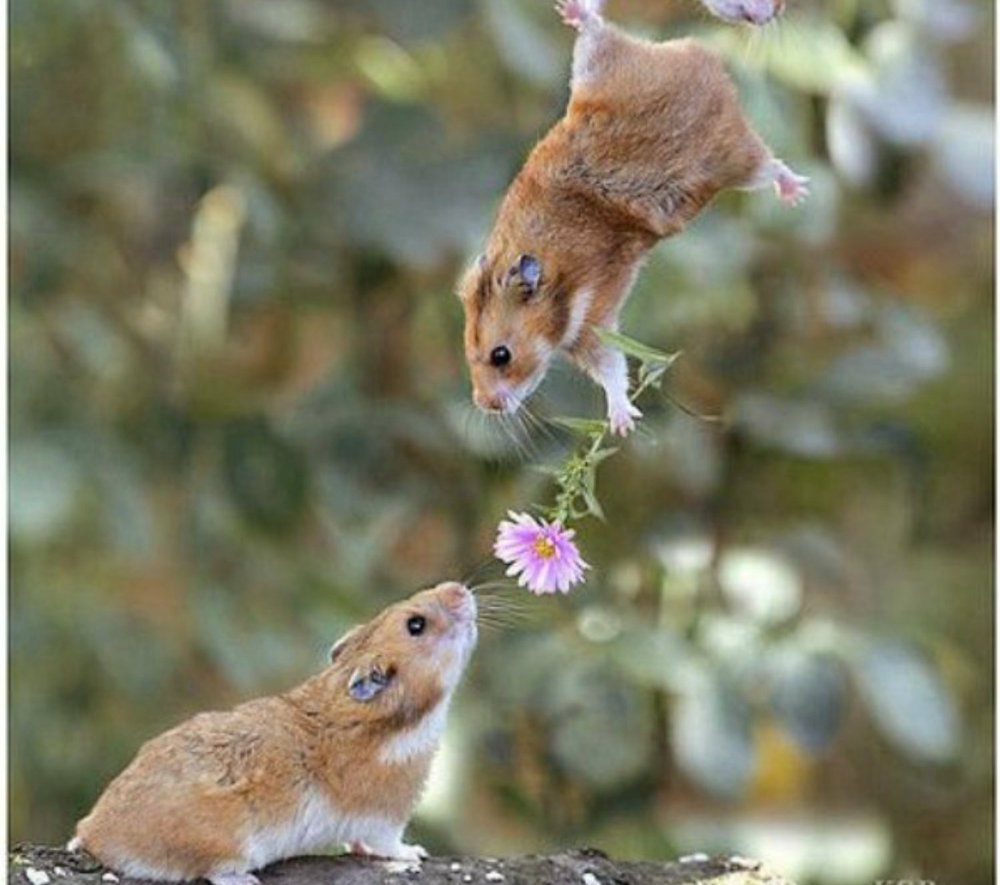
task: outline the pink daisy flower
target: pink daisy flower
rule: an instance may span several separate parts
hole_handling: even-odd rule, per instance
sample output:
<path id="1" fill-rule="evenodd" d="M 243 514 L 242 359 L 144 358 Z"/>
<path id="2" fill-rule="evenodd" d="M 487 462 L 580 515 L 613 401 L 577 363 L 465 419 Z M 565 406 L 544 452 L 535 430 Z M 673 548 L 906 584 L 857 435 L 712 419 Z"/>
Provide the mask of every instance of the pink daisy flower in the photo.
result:
<path id="1" fill-rule="evenodd" d="M 509 519 L 500 522 L 494 547 L 495 557 L 509 564 L 507 575 L 520 575 L 518 583 L 536 594 L 568 593 L 570 588 L 583 580 L 583 571 L 590 567 L 581 557 L 578 548 L 572 540 L 576 532 L 564 528 L 559 522 L 537 521 L 528 514 L 508 512 Z"/>

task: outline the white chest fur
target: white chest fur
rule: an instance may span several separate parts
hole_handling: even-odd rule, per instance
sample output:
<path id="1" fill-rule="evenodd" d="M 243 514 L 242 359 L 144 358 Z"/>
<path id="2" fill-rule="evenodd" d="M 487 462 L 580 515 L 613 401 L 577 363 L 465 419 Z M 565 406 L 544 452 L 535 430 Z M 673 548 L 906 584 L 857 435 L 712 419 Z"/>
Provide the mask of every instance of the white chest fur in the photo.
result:
<path id="1" fill-rule="evenodd" d="M 433 711 L 428 714 L 415 726 L 394 736 L 384 744 L 380 751 L 380 760 L 387 764 L 401 764 L 427 752 L 433 752 L 439 744 L 445 725 L 449 704 L 446 698 Z"/>
<path id="2" fill-rule="evenodd" d="M 248 869 L 254 870 L 280 859 L 301 855 L 323 848 L 356 841 L 374 841 L 384 833 L 390 836 L 401 829 L 399 824 L 371 816 L 345 815 L 317 790 L 309 790 L 291 817 L 285 822 L 265 828 L 249 835 L 244 842 L 244 857 Z"/>
<path id="3" fill-rule="evenodd" d="M 250 834 L 244 842 L 244 854 L 249 863 L 249 869 L 256 869 L 275 860 L 301 854 L 335 842 L 342 824 L 343 817 L 321 793 L 311 790 L 305 796 L 293 814 L 287 821 L 271 826 Z"/>
<path id="4" fill-rule="evenodd" d="M 565 332 L 560 347 L 569 348 L 573 346 L 579 337 L 591 305 L 594 293 L 592 289 L 586 288 L 576 293 L 571 306 L 570 313 Z"/>

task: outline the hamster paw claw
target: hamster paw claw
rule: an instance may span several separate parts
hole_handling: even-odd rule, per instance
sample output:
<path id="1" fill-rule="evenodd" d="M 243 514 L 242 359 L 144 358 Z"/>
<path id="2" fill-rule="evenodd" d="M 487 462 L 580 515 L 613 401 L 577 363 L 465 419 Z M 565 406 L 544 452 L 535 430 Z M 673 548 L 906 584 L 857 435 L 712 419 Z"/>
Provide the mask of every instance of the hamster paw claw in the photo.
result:
<path id="1" fill-rule="evenodd" d="M 616 435 L 623 437 L 627 436 L 635 427 L 635 420 L 642 417 L 642 412 L 630 402 L 626 401 L 623 403 L 609 408 L 609 420 L 611 432 Z"/>
<path id="2" fill-rule="evenodd" d="M 344 844 L 349 853 L 356 856 L 377 858 L 382 860 L 404 864 L 419 865 L 422 860 L 429 857 L 429 853 L 420 845 L 411 845 L 400 842 L 396 845 L 384 847 L 380 846 L 374 847 L 363 841 L 358 840 Z"/>
<path id="3" fill-rule="evenodd" d="M 809 195 L 809 178 L 798 174 L 787 168 L 776 176 L 774 184 L 778 196 L 786 205 L 796 206 L 802 203 Z"/>
<path id="4" fill-rule="evenodd" d="M 429 857 L 429 853 L 420 845 L 412 845 L 401 843 L 390 852 L 392 853 L 387 852 L 387 859 L 393 862 L 419 866 L 424 859 Z"/>

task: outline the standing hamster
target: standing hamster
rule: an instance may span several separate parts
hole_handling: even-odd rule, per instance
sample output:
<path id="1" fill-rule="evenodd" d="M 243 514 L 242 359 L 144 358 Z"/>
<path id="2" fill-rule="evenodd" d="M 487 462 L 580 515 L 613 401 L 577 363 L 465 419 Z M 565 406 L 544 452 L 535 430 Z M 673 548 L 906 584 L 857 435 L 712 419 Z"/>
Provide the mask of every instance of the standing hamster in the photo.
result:
<path id="1" fill-rule="evenodd" d="M 627 367 L 623 353 L 603 343 L 596 329 L 614 329 L 645 255 L 659 240 L 675 234 L 723 189 L 774 186 L 781 199 L 794 205 L 806 195 L 806 181 L 774 156 L 745 120 L 732 82 L 717 57 L 691 39 L 655 43 L 632 37 L 604 21 L 600 13 L 601 0 L 561 0 L 556 4 L 564 21 L 580 31 L 574 48 L 570 99 L 566 114 L 535 146 L 502 201 L 483 255 L 467 271 L 458 287 L 465 314 L 465 350 L 476 404 L 487 412 L 514 413 L 542 381 L 552 357 L 561 352 L 604 388 L 612 431 L 626 435 L 639 414 L 627 397 Z"/>
<path id="2" fill-rule="evenodd" d="M 353 629 L 332 648 L 330 666 L 302 684 L 278 696 L 252 700 L 229 711 L 200 714 L 144 744 L 131 764 L 107 787 L 88 816 L 81 820 L 69 848 L 83 847 L 113 869 L 133 877 L 175 881 L 205 877 L 216 885 L 256 885 L 254 871 L 272 862 L 340 842 L 350 844 L 352 851 L 403 860 L 418 860 L 426 854 L 421 847 L 402 843 L 404 829 L 422 790 L 443 729 L 449 704 L 477 640 L 477 606 L 472 592 L 458 583 L 444 583 L 388 607 L 368 623 Z"/>

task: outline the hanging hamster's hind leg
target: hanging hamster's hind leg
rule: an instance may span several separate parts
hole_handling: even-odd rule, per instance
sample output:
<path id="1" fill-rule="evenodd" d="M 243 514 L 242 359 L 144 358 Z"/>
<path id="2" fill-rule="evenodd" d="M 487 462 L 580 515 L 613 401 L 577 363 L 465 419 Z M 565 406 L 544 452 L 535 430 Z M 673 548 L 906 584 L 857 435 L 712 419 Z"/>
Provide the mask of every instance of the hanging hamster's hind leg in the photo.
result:
<path id="1" fill-rule="evenodd" d="M 601 14 L 604 0 L 556 0 L 555 7 L 563 22 L 577 30 L 579 34 L 574 46 L 571 85 L 573 89 L 593 83 L 601 78 L 603 68 L 607 66 L 606 47 L 609 29 Z"/>
<path id="2" fill-rule="evenodd" d="M 605 0 L 556 0 L 555 7 L 564 23 L 582 32 L 589 26 L 598 26 L 603 23 L 601 14 Z"/>
<path id="3" fill-rule="evenodd" d="M 773 186 L 778 197 L 785 203 L 792 206 L 797 206 L 809 196 L 808 178 L 797 174 L 782 161 L 771 156 L 762 164 L 747 183 L 740 187 L 745 190 L 755 190 Z"/>

